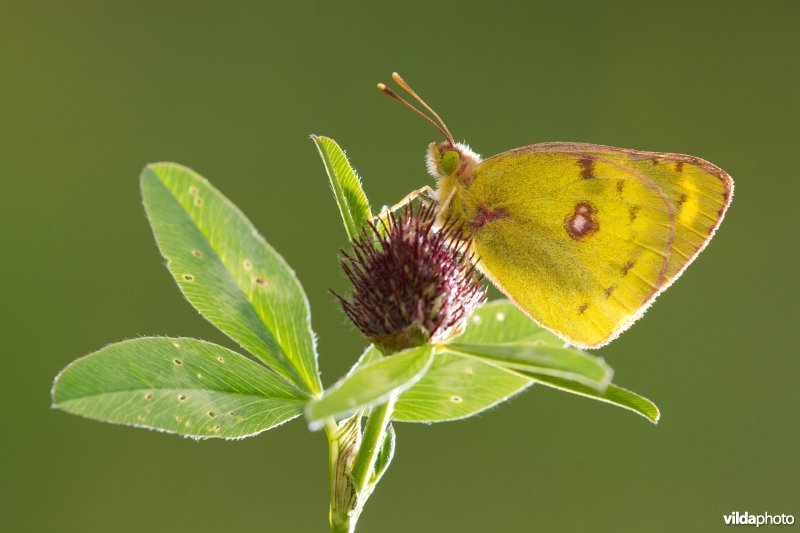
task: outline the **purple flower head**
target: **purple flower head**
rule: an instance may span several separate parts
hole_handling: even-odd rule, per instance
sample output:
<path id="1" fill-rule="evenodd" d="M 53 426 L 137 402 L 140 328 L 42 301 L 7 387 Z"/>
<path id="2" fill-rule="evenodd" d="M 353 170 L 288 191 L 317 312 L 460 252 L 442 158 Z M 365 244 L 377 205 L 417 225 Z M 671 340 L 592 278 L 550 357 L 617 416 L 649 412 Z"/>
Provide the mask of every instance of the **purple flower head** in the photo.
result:
<path id="1" fill-rule="evenodd" d="M 352 252 L 340 252 L 340 264 L 354 287 L 349 298 L 335 294 L 348 317 L 369 341 L 386 355 L 430 342 L 440 342 L 460 333 L 473 312 L 487 298 L 480 282 L 482 278 L 475 270 L 474 255 L 469 252 L 471 242 L 460 229 L 448 223 L 435 230 L 435 206 L 420 207 L 416 211 L 409 205 L 401 217 L 393 213 L 379 225 L 371 224 L 353 244 Z"/>

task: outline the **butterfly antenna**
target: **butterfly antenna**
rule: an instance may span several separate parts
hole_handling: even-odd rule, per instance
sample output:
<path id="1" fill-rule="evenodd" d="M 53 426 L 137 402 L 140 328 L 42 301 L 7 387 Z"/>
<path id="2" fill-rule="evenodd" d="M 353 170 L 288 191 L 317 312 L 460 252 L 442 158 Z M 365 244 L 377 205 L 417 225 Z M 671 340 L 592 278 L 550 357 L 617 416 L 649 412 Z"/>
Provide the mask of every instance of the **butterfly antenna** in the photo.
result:
<path id="1" fill-rule="evenodd" d="M 378 90 L 398 101 L 416 113 L 427 121 L 432 125 L 447 139 L 451 146 L 455 145 L 453 138 L 449 131 L 441 126 L 420 110 L 398 95 L 384 84 L 379 82 L 377 85 Z"/>
<path id="2" fill-rule="evenodd" d="M 446 136 L 450 143 L 454 145 L 453 137 L 442 118 L 414 91 L 411 87 L 397 72 L 392 72 L 392 78 L 395 82 L 415 99 L 428 111 L 433 115 L 442 127 L 442 129 L 446 132 Z"/>

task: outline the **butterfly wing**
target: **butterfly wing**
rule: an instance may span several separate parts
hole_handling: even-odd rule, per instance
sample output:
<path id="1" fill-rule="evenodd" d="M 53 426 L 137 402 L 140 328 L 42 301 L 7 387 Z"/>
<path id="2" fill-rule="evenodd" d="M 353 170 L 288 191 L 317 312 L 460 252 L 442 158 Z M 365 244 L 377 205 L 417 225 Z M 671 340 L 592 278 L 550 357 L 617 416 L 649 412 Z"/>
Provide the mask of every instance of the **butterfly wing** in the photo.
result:
<path id="1" fill-rule="evenodd" d="M 591 348 L 606 345 L 640 317 L 657 295 L 669 286 L 707 244 L 723 217 L 732 196 L 733 184 L 729 175 L 709 162 L 692 156 L 630 150 L 579 143 L 544 143 L 506 152 L 483 161 L 475 169 L 473 178 L 454 198 L 449 214 L 465 222 L 471 230 L 482 271 L 530 317 L 576 346 Z"/>

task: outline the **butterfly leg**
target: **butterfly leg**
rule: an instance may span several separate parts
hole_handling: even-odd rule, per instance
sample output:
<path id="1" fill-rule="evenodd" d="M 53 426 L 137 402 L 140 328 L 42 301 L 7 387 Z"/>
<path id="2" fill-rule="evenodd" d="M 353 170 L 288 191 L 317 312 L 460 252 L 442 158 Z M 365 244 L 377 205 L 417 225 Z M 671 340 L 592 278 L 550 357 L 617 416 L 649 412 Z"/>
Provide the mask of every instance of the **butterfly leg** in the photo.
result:
<path id="1" fill-rule="evenodd" d="M 427 185 L 408 194 L 398 202 L 391 207 L 385 206 L 381 209 L 379 213 L 372 218 L 374 223 L 378 223 L 387 218 L 389 214 L 410 204 L 417 198 L 424 198 L 435 201 L 436 197 L 436 193 L 433 188 Z"/>
<path id="2" fill-rule="evenodd" d="M 411 192 L 398 202 L 389 208 L 384 207 L 381 211 L 386 210 L 393 212 L 409 204 L 419 197 L 427 197 L 428 200 L 435 200 L 436 196 L 436 193 L 430 185 L 426 185 Z"/>

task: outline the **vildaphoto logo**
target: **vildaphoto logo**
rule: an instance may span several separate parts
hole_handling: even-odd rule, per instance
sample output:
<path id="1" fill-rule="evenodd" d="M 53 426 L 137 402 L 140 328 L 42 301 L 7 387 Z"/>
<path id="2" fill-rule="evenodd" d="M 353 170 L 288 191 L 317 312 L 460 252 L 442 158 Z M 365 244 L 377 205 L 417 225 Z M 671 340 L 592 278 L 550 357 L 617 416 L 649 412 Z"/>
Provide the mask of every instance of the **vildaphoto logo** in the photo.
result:
<path id="1" fill-rule="evenodd" d="M 748 512 L 742 512 L 735 511 L 723 517 L 725 525 L 754 525 L 757 527 L 764 525 L 793 525 L 795 521 L 794 516 L 789 514 L 781 514 L 771 515 L 765 511 L 763 514 L 751 514 Z"/>

